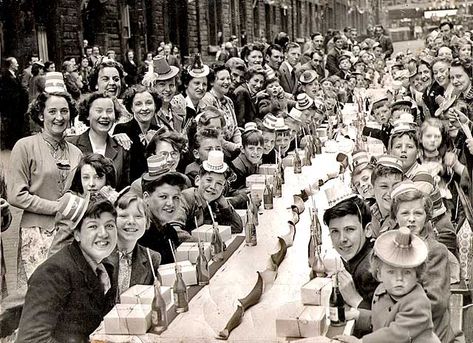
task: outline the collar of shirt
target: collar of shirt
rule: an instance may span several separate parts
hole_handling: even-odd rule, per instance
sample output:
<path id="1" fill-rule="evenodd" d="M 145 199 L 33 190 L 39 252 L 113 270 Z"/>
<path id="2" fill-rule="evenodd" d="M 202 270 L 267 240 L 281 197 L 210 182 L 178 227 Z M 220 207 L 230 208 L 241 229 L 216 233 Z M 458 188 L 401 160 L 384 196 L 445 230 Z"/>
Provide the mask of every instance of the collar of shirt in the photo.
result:
<path id="1" fill-rule="evenodd" d="M 292 73 L 293 68 L 294 69 L 292 65 L 286 60 L 282 63 L 285 63 L 288 69 L 289 73 Z"/>
<path id="2" fill-rule="evenodd" d="M 189 96 L 186 96 L 185 99 L 186 107 L 188 107 L 194 110 L 195 112 L 196 110 L 196 109 Z"/>

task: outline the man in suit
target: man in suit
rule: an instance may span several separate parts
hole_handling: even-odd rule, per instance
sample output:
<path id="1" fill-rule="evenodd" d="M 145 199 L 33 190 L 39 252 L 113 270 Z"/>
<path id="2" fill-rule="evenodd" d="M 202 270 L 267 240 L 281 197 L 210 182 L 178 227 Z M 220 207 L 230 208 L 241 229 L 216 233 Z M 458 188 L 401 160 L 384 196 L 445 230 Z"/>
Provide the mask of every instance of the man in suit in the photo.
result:
<path id="1" fill-rule="evenodd" d="M 19 65 L 15 57 L 8 57 L 6 60 L 6 68 L 0 77 L 0 132 L 1 140 L 0 149 L 12 149 L 13 145 L 21 138 L 29 134 L 29 126 L 25 118 L 25 114 L 27 110 L 28 102 L 28 93 L 21 83 L 17 76 Z"/>
<path id="2" fill-rule="evenodd" d="M 301 49 L 298 43 L 288 43 L 286 47 L 285 57 L 285 61 L 281 65 L 279 69 L 280 75 L 280 84 L 286 93 L 296 94 L 297 86 L 297 77 L 296 72 L 299 66 L 300 68 Z"/>
<path id="3" fill-rule="evenodd" d="M 89 336 L 99 325 L 103 318 L 112 308 L 115 301 L 117 289 L 116 284 L 113 279 L 113 266 L 102 262 L 115 248 L 117 240 L 116 215 L 115 209 L 111 203 L 102 199 L 88 202 L 74 201 L 71 196 L 74 205 L 81 210 L 82 206 L 88 207 L 82 217 L 77 219 L 78 223 L 74 230 L 74 241 L 41 264 L 32 275 L 28 282 L 28 288 L 20 322 L 17 340 L 23 342 L 48 343 L 52 342 L 75 343 L 84 343 L 89 342 Z"/>
<path id="4" fill-rule="evenodd" d="M 303 64 L 309 62 L 311 58 L 312 53 L 316 51 L 323 55 L 325 55 L 324 43 L 324 39 L 323 35 L 319 32 L 316 32 L 311 35 L 311 40 L 307 42 L 304 44 L 303 55 L 301 59 L 301 63 Z"/>
<path id="5" fill-rule="evenodd" d="M 175 56 L 171 54 L 171 50 L 172 48 L 170 44 L 166 44 L 164 47 L 163 52 L 164 50 L 164 55 L 167 61 L 170 66 L 174 66 L 180 69 L 181 71 L 181 65 L 179 59 Z"/>
<path id="6" fill-rule="evenodd" d="M 376 25 L 375 30 L 375 40 L 379 43 L 382 48 L 382 52 L 384 53 L 386 59 L 390 58 L 393 52 L 393 46 L 391 38 L 386 35 L 385 36 L 385 31 L 382 25 Z"/>
<path id="7" fill-rule="evenodd" d="M 342 54 L 342 49 L 345 43 L 344 39 L 341 35 L 337 35 L 333 37 L 333 41 L 334 45 L 332 49 L 328 52 L 326 62 L 326 66 L 325 66 L 328 72 L 329 76 L 339 74 L 340 70 L 339 65 L 339 59 Z"/>
<path id="8" fill-rule="evenodd" d="M 309 70 L 313 70 L 318 73 L 319 79 L 320 80 L 321 80 L 325 78 L 324 57 L 324 56 L 321 51 L 313 51 L 310 55 L 310 60 L 306 63 L 304 63 L 298 71 L 298 75 L 300 76 L 305 71 Z"/>

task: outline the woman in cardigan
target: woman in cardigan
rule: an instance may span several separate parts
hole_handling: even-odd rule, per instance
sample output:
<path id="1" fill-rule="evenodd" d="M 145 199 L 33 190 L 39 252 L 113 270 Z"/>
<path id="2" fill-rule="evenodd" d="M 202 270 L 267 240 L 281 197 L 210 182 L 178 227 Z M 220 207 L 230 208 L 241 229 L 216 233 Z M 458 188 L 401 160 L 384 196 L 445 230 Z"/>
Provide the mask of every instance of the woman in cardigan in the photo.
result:
<path id="1" fill-rule="evenodd" d="M 8 187 L 8 199 L 12 205 L 24 210 L 20 224 L 18 262 L 18 288 L 26 286 L 26 282 L 36 268 L 40 264 L 47 258 L 47 254 L 55 234 L 54 227 L 54 220 L 59 205 L 58 201 L 69 188 L 71 184 L 74 170 L 78 164 L 82 155 L 80 150 L 64 140 L 64 133 L 76 111 L 74 103 L 70 95 L 64 91 L 59 93 L 41 93 L 30 105 L 29 114 L 33 120 L 43 128 L 41 133 L 19 140 L 13 148 L 10 159 L 10 167 Z"/>
<path id="2" fill-rule="evenodd" d="M 113 100 L 104 94 L 96 92 L 87 97 L 80 103 L 79 116 L 80 120 L 91 128 L 80 135 L 71 137 L 69 141 L 78 147 L 84 153 L 98 153 L 112 160 L 117 174 L 117 189 L 121 189 L 130 184 L 130 153 L 118 144 L 116 140 L 109 135 L 109 133 L 118 117 L 119 112 L 115 107 Z"/>

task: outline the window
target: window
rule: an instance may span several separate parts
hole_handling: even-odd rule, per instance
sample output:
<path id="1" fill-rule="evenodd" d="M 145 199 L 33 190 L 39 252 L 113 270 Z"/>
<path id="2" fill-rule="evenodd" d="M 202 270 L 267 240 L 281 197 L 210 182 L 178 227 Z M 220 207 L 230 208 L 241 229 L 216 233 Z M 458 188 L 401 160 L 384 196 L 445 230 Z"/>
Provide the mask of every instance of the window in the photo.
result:
<path id="1" fill-rule="evenodd" d="M 209 45 L 220 45 L 223 41 L 223 31 L 222 16 L 223 18 L 222 11 L 222 0 L 209 0 L 208 14 L 209 32 Z"/>
<path id="2" fill-rule="evenodd" d="M 121 8 L 121 17 L 123 32 L 122 34 L 123 38 L 130 38 L 131 36 L 130 25 L 129 6 L 130 5 L 126 5 Z"/>
<path id="3" fill-rule="evenodd" d="M 47 61 L 49 60 L 48 51 L 47 36 L 45 27 L 41 25 L 42 26 L 38 26 L 37 31 L 38 48 L 39 52 L 39 58 L 43 61 Z"/>

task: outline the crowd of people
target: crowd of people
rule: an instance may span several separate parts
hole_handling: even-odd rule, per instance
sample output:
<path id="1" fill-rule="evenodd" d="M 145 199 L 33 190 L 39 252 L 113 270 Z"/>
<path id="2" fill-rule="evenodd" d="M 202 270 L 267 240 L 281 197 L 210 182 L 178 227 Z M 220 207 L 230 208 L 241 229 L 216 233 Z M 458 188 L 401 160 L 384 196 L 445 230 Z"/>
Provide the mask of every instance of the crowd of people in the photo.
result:
<path id="1" fill-rule="evenodd" d="M 11 218 L 7 203 L 22 210 L 19 233 L 17 289 L 26 294 L 17 334 L 19 342 L 85 342 L 117 300 L 117 295 L 136 284 L 153 284 L 151 269 L 174 260 L 168 240 L 176 246 L 193 239 L 190 233 L 197 225 L 217 223 L 231 226 L 232 233 L 241 233 L 244 225 L 234 209 L 245 209 L 251 196 L 244 179 L 257 172 L 259 164 L 282 162 L 295 147 L 304 148 L 313 137 L 333 142 L 344 137 L 346 132 L 341 113 L 347 104 L 354 103 L 358 113 L 357 138 L 350 156 L 352 189 L 341 190 L 345 195 L 329 206 L 323 217 L 335 250 L 340 254 L 345 268 L 339 275 L 341 293 L 351 310 L 346 314 L 358 320 L 354 336 L 338 336 L 339 342 L 397 342 L 465 342 L 463 334 L 452 329 L 449 310 L 450 284 L 472 276 L 460 269 L 457 231 L 472 214 L 468 212 L 469 197 L 472 193 L 473 137 L 472 42 L 467 31 L 458 36 L 451 22 L 444 22 L 426 38 L 425 48 L 416 54 L 406 50 L 393 55 L 392 42 L 379 24 L 367 36 L 360 36 L 354 28 L 315 34 L 302 46 L 280 33 L 273 43 L 253 42 L 237 48 L 237 38 L 223 44 L 215 62 L 205 63 L 198 53 L 183 65 L 177 49 L 164 42 L 157 52 L 148 53 L 141 66 L 130 50 L 120 64 L 113 49 L 101 57 L 99 48 L 86 45 L 83 57 L 64 60 L 61 73 L 56 71 L 54 63 L 33 59 L 20 78 L 15 57 L 6 58 L 6 68 L 0 79 L 0 104 L 2 131 L 2 149 L 13 149 L 2 183 L 2 231 L 8 229 Z M 379 140 L 385 153 L 372 157 L 366 137 Z M 327 138 L 318 128 L 328 121 Z M 300 194 L 304 199 L 315 189 L 305 188 Z M 391 250 L 400 254 L 399 260 L 385 252 Z M 11 291 L 2 286 L 2 296 Z"/>

